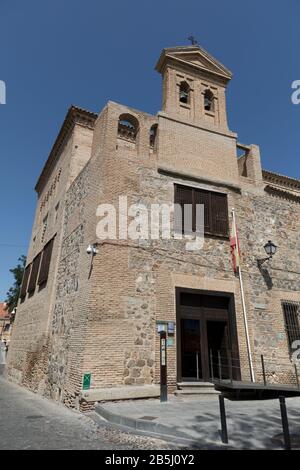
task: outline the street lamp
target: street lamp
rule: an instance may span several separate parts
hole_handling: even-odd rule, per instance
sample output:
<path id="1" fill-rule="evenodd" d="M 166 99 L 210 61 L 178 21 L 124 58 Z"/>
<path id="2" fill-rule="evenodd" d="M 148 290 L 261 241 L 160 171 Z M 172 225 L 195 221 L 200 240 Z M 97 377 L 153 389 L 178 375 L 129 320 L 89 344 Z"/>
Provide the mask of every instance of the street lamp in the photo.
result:
<path id="1" fill-rule="evenodd" d="M 277 246 L 270 240 L 264 245 L 264 248 L 268 256 L 267 260 L 268 259 L 272 258 L 275 254 L 277 250 Z"/>
<path id="2" fill-rule="evenodd" d="M 98 252 L 98 248 L 97 250 L 98 244 L 99 243 L 95 243 L 93 244 L 89 244 L 86 250 L 86 251 L 88 255 L 92 254 L 92 256 L 96 255 Z"/>
<path id="3" fill-rule="evenodd" d="M 275 254 L 277 250 L 277 247 L 270 239 L 264 246 L 265 251 L 267 255 L 267 258 L 259 259 L 257 260 L 259 268 L 265 261 L 266 261 L 270 260 Z"/>
<path id="4" fill-rule="evenodd" d="M 87 254 L 90 255 L 91 255 L 91 261 L 89 273 L 88 278 L 90 278 L 93 268 L 93 262 L 95 255 L 97 255 L 99 251 L 98 249 L 99 243 L 92 243 L 94 244 L 89 244 L 86 250 Z"/>

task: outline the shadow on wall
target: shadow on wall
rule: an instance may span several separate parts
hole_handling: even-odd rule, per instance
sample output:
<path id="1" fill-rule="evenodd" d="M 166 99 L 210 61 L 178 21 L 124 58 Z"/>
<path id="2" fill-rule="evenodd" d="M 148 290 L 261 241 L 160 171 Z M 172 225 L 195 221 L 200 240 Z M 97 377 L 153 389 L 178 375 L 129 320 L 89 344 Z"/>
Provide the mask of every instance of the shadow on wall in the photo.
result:
<path id="1" fill-rule="evenodd" d="M 269 291 L 270 290 L 271 290 L 273 286 L 273 282 L 269 272 L 267 268 L 266 267 L 262 265 L 258 262 L 257 264 L 260 272 L 261 273 L 266 285 Z"/>

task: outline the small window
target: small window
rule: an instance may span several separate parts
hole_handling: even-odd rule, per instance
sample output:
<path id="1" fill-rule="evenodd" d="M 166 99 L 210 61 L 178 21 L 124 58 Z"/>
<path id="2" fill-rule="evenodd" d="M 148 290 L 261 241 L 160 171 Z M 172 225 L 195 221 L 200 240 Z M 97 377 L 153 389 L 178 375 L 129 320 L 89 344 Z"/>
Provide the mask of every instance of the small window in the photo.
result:
<path id="1" fill-rule="evenodd" d="M 29 283 L 28 286 L 28 293 L 32 294 L 34 292 L 36 285 L 38 275 L 39 271 L 41 257 L 41 253 L 39 253 L 34 259 L 32 263 L 32 265 Z"/>
<path id="2" fill-rule="evenodd" d="M 41 265 L 40 271 L 39 273 L 38 284 L 39 286 L 45 284 L 47 281 L 50 267 L 52 252 L 53 248 L 54 238 L 53 238 L 46 244 L 43 250 Z"/>
<path id="3" fill-rule="evenodd" d="M 47 229 L 48 221 L 48 214 L 44 217 L 43 221 L 43 225 L 41 239 L 41 243 L 45 242 L 44 241 Z"/>
<path id="4" fill-rule="evenodd" d="M 228 207 L 227 196 L 228 195 L 190 187 L 178 185 L 175 186 L 175 204 L 179 204 L 181 207 L 181 212 L 175 216 L 175 230 L 183 231 L 185 223 L 189 223 L 194 233 L 196 230 L 196 210 L 197 204 L 204 205 L 204 233 L 210 235 L 228 237 Z M 184 205 L 189 203 L 192 207 L 192 211 L 190 214 L 188 211 L 184 212 Z M 184 217 L 191 217 L 191 221 L 185 221 Z"/>
<path id="5" fill-rule="evenodd" d="M 288 344 L 290 353 L 293 353 L 295 351 L 292 346 L 293 346 L 293 342 L 300 339 L 300 302 L 284 301 L 283 300 L 282 305 L 284 315 L 286 334 L 287 334 Z"/>
<path id="6" fill-rule="evenodd" d="M 55 223 L 56 223 L 58 219 L 58 215 L 59 211 L 60 203 L 58 202 L 55 207 Z"/>
<path id="7" fill-rule="evenodd" d="M 118 137 L 124 140 L 135 142 L 136 140 L 137 135 L 139 127 L 137 119 L 133 116 L 128 114 L 123 114 L 119 116 L 118 127 Z"/>
<path id="8" fill-rule="evenodd" d="M 151 126 L 150 131 L 150 147 L 155 147 L 157 132 L 157 124 L 155 124 Z"/>
<path id="9" fill-rule="evenodd" d="M 30 274 L 31 266 L 31 264 L 30 264 L 25 268 L 24 273 L 22 283 L 20 291 L 20 297 L 22 301 L 25 297 L 27 292 L 27 287 Z"/>
<path id="10" fill-rule="evenodd" d="M 189 104 L 190 100 L 190 88 L 187 82 L 183 82 L 180 84 L 179 91 L 179 99 L 180 103 L 187 104 Z"/>
<path id="11" fill-rule="evenodd" d="M 214 96 L 211 90 L 206 90 L 204 94 L 204 107 L 205 111 L 214 112 Z"/>

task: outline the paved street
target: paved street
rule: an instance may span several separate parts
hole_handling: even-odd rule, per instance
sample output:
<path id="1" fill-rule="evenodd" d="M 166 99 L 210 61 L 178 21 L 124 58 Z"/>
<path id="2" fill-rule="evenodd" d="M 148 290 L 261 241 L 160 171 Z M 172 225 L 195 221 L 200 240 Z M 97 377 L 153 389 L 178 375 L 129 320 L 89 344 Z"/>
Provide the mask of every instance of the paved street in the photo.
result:
<path id="1" fill-rule="evenodd" d="M 0 449 L 93 449 L 116 450 L 127 449 L 131 450 L 144 449 L 167 449 L 171 446 L 163 441 L 142 436 L 138 436 L 118 430 L 105 423 L 97 425 L 87 416 L 70 410 L 61 405 L 52 402 L 6 381 L 0 375 Z"/>
<path id="2" fill-rule="evenodd" d="M 170 434 L 180 437 L 184 437 L 196 443 L 201 448 L 223 448 L 220 437 L 220 416 L 218 399 L 210 399 L 206 400 L 197 398 L 180 399 L 170 398 L 167 403 L 160 403 L 158 399 L 117 402 L 107 402 L 96 407 L 101 414 L 114 422 L 126 423 L 131 424 L 134 420 L 140 429 L 155 429 L 157 433 Z M 282 449 L 281 440 L 273 442 L 274 437 L 282 434 L 282 427 L 279 399 L 239 401 L 233 401 L 225 399 L 225 404 L 230 448 L 239 449 Z M 290 429 L 290 433 L 294 436 L 293 443 L 294 448 L 300 448 L 300 397 L 286 398 L 286 403 Z M 147 417 L 146 421 L 143 417 Z"/>
<path id="3" fill-rule="evenodd" d="M 95 422 L 90 416 L 70 410 L 63 406 L 32 393 L 14 384 L 9 383 L 0 375 L 0 450 L 9 449 L 69 449 L 136 450 L 143 449 L 156 450 L 182 448 L 220 449 L 226 447 L 221 443 L 219 431 L 220 426 L 218 404 L 216 400 L 202 401 L 195 400 L 179 401 L 174 399 L 161 405 L 158 400 L 143 400 L 127 402 L 109 403 L 101 406 L 108 412 L 140 421 L 143 416 L 164 427 L 156 431 L 163 434 L 172 434 L 167 441 L 145 435 L 136 435 L 134 430 L 127 432 L 101 419 L 99 415 Z M 242 449 L 282 449 L 280 444 L 272 442 L 272 438 L 282 432 L 278 400 L 272 400 L 237 402 L 226 400 L 227 421 L 229 434 L 229 448 Z M 300 440 L 300 397 L 286 399 L 291 433 L 298 439 L 294 448 L 299 448 Z"/>

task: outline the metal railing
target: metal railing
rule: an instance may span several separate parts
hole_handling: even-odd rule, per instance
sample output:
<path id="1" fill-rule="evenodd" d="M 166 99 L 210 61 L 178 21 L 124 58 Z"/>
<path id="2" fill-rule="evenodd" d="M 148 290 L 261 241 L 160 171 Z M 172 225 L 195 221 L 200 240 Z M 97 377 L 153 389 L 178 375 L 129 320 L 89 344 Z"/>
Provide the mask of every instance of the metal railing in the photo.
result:
<path id="1" fill-rule="evenodd" d="M 283 386 L 287 386 L 296 390 L 300 388 L 300 362 L 298 363 L 292 362 L 289 358 L 275 357 L 270 357 L 260 354 L 254 355 L 255 377 L 256 375 L 254 384 L 264 385 L 265 387 L 274 385 Z M 214 352 L 210 349 L 209 354 L 209 362 L 211 379 L 215 382 L 232 382 L 250 383 L 250 380 L 246 380 L 243 378 L 237 379 L 241 373 L 244 378 L 245 375 L 245 368 L 241 368 L 239 357 L 234 357 L 230 351 L 225 355 L 219 350 Z"/>
<path id="2" fill-rule="evenodd" d="M 284 396 L 279 396 L 280 411 L 281 417 L 281 421 L 283 433 L 283 445 L 286 450 L 291 450 L 292 446 L 291 445 L 291 438 L 287 410 L 285 398 Z M 220 421 L 221 425 L 221 439 L 223 444 L 228 444 L 229 440 L 227 424 L 227 420 L 225 404 L 224 395 L 220 393 L 219 398 Z"/>

